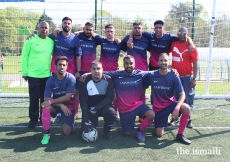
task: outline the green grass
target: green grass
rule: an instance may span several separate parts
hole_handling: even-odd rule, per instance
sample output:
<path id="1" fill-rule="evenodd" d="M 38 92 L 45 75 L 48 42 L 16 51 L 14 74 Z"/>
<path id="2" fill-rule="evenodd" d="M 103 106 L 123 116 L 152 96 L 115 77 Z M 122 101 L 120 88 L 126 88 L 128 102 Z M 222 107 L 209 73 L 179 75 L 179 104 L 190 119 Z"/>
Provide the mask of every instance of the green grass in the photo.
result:
<path id="1" fill-rule="evenodd" d="M 20 56 L 4 56 L 4 67 L 3 74 L 19 74 L 21 70 Z"/>
<path id="2" fill-rule="evenodd" d="M 4 69 L 3 74 L 19 74 L 20 68 L 21 70 L 20 63 L 20 56 L 5 56 L 4 59 Z M 209 94 L 212 95 L 229 95 L 230 93 L 230 89 L 229 91 L 230 86 L 230 82 L 211 82 L 210 85 L 210 89 Z M 17 87 L 11 88 L 7 86 L 12 82 L 4 81 L 3 80 L 2 87 L 2 93 L 28 93 L 28 88 L 24 87 Z M 199 82 L 198 80 L 196 88 L 196 94 L 199 95 L 205 95 L 206 91 L 206 83 L 204 82 Z M 119 60 L 119 66 L 120 70 L 123 70 L 123 57 L 120 57 Z M 146 92 L 146 94 L 150 94 L 151 92 L 151 91 L 149 87 Z M 218 67 L 219 65 L 219 63 L 214 62 L 213 65 L 214 66 Z M 203 62 L 201 62 L 202 66 L 204 63 L 206 67 L 206 64 Z"/>
<path id="3" fill-rule="evenodd" d="M 230 102 L 223 100 L 195 100 L 195 108 L 192 115 L 193 123 L 195 125 L 194 129 L 186 129 L 184 135 L 189 138 L 193 143 L 189 146 L 178 143 L 174 140 L 177 133 L 177 127 L 170 127 L 170 129 L 166 129 L 165 135 L 161 138 L 157 138 L 153 133 L 155 129 L 149 128 L 144 131 L 146 138 L 146 143 L 139 143 L 134 135 L 127 137 L 123 136 L 121 129 L 117 128 L 112 129 L 113 139 L 111 140 L 106 140 L 103 136 L 102 129 L 98 127 L 99 137 L 95 143 L 87 143 L 83 141 L 79 130 L 81 118 L 77 120 L 76 123 L 77 128 L 73 135 L 67 137 L 62 134 L 61 124 L 58 128 L 51 125 L 51 142 L 47 145 L 41 145 L 40 143 L 42 136 L 42 128 L 38 127 L 33 130 L 23 127 L 20 128 L 16 126 L 27 126 L 29 118 L 28 117 L 28 108 L 0 108 L 0 125 L 6 125 L 15 126 L 9 128 L 1 127 L 0 132 L 0 154 L 3 161 L 16 161 L 20 162 L 29 161 L 66 161 L 97 162 L 106 161 L 127 162 L 132 161 L 136 162 L 143 161 L 158 161 L 162 162 L 167 161 L 208 161 L 221 161 L 225 162 L 229 160 L 230 134 L 230 130 L 229 126 L 230 120 Z M 214 149 L 212 147 L 220 149 L 220 154 L 204 155 L 197 155 L 193 154 L 193 150 Z M 189 150 L 189 154 L 180 154 L 179 149 L 186 151 Z M 99 126 L 103 126 L 102 118 L 100 118 Z M 115 123 L 113 126 L 120 127 L 120 123 Z M 137 121 L 135 125 L 140 125 Z M 198 128 L 200 127 L 208 127 L 206 128 Z M 217 127 L 215 128 L 207 128 L 209 127 Z"/>

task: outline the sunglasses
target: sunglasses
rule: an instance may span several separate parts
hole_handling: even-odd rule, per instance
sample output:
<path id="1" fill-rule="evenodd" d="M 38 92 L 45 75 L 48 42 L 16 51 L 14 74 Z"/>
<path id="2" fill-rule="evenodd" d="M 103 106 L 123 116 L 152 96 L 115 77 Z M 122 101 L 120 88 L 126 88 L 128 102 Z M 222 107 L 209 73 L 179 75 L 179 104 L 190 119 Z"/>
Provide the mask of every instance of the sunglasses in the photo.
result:
<path id="1" fill-rule="evenodd" d="M 188 33 L 184 32 L 178 32 L 177 35 L 186 35 Z"/>

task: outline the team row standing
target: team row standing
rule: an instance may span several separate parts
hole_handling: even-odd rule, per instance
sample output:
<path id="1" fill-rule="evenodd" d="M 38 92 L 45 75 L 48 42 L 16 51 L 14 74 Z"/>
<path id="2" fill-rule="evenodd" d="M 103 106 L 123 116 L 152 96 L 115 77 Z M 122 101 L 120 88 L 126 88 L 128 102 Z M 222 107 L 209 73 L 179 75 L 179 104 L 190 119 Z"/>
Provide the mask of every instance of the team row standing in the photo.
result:
<path id="1" fill-rule="evenodd" d="M 90 36 L 92 35 L 93 27 L 92 24 L 88 23 L 88 24 L 86 23 L 85 27 L 84 27 L 84 33 L 81 34 L 77 37 L 80 38 L 82 36 L 82 40 L 80 39 L 80 43 L 83 53 L 81 60 L 82 60 L 81 63 L 83 60 L 89 60 L 91 63 L 93 60 L 95 60 L 96 57 L 96 45 L 98 44 L 96 43 L 97 41 L 94 40 L 94 38 Z M 72 20 L 67 18 L 67 19 L 64 18 L 63 20 L 63 24 L 62 23 L 63 31 L 65 32 L 65 29 L 68 29 L 69 31 L 67 33 L 72 34 L 70 32 Z M 76 76 L 79 77 L 79 74 L 78 74 L 80 71 L 87 72 L 87 71 L 90 71 L 90 64 L 84 63 L 84 65 L 88 65 L 88 70 L 82 66 L 79 66 L 80 63 L 79 62 L 76 62 L 76 66 L 77 66 L 77 73 L 75 74 Z M 64 46 L 63 46 L 63 43 L 61 43 L 58 45 L 58 42 L 60 42 L 60 40 L 57 39 L 55 39 L 56 37 L 53 37 L 54 40 L 57 45 L 55 44 L 56 47 L 55 48 L 58 48 L 60 50 L 66 50 L 69 51 L 69 49 Z M 136 35 L 138 40 L 138 35 L 140 36 L 142 34 L 140 31 L 137 32 L 136 33 L 134 32 L 134 39 Z M 139 46 L 136 46 L 134 45 L 134 47 L 133 50 L 138 49 L 143 51 L 146 52 L 146 50 L 144 50 L 142 48 L 138 48 Z M 83 59 L 83 56 L 84 56 L 84 47 L 88 50 L 85 50 L 85 57 L 87 57 L 87 51 L 88 51 L 88 58 L 87 59 Z M 35 123 L 35 124 L 32 124 L 32 127 L 34 127 L 36 125 L 36 122 L 37 122 L 35 118 L 34 122 L 30 122 L 29 128 L 31 126 L 31 123 Z M 102 50 L 105 49 L 105 50 L 115 50 L 113 48 L 107 47 L 102 48 Z M 141 65 L 141 63 L 138 63 L 139 62 L 141 57 L 138 58 L 138 59 L 136 59 L 136 65 Z M 75 49 L 76 52 L 76 47 L 78 46 L 76 44 L 72 43 L 72 48 Z M 75 54 L 77 55 L 77 57 L 81 55 L 81 50 L 80 50 L 80 47 L 78 48 L 79 49 L 79 52 Z M 134 27 L 136 27 L 137 26 L 139 28 L 141 27 L 141 24 L 134 24 Z M 147 54 L 145 59 L 145 55 L 143 60 L 147 60 Z M 132 37 L 129 37 L 129 40 L 133 40 L 133 38 Z M 82 43 L 84 40 L 87 42 L 84 44 L 84 43 Z M 95 55 L 91 55 L 91 57 L 89 56 L 89 54 L 92 54 L 92 53 Z M 109 59 L 104 59 L 105 61 L 108 61 Z M 63 34 L 61 32 L 59 34 L 60 35 L 60 38 L 62 35 L 60 35 L 60 34 Z M 75 37 L 73 37 L 75 40 L 78 40 Z M 114 30 L 114 28 L 113 27 L 109 27 Z M 110 45 L 110 42 L 106 43 Z M 73 74 L 73 73 L 76 73 L 73 71 L 72 72 L 70 71 Z M 64 37 L 64 39 L 68 37 L 68 34 L 67 37 Z M 52 62 L 54 62 L 54 57 Z M 95 51 L 95 54 L 92 52 Z M 26 77 L 26 74 L 22 76 L 25 76 Z M 64 41 L 68 41 L 68 39 Z M 75 42 L 79 43 L 78 41 Z M 146 61 L 146 64 L 145 65 L 147 64 L 147 61 Z M 140 41 L 142 43 L 143 41 Z M 120 46 L 120 48 L 123 46 Z M 111 62 L 113 59 L 111 59 Z M 113 62 L 116 62 L 116 61 L 113 61 Z M 143 69 L 143 70 L 146 70 L 146 69 Z M 101 60 L 102 62 L 104 61 Z M 41 30 L 39 29 L 39 31 Z M 132 53 L 130 53 L 131 55 Z M 78 59 L 76 59 L 77 61 Z M 81 70 L 80 68 L 82 68 Z M 27 75 L 28 77 L 29 75 Z M 42 97 L 40 97 L 42 99 Z M 33 101 L 32 103 L 34 103 Z M 30 105 L 32 105 L 31 103 Z M 100 57 L 103 58 L 103 57 Z M 33 121 L 33 120 L 30 120 Z M 40 26 L 40 24 L 39 25 Z M 67 70 L 68 71 L 68 69 Z M 30 86 L 29 87 L 30 88 Z"/>

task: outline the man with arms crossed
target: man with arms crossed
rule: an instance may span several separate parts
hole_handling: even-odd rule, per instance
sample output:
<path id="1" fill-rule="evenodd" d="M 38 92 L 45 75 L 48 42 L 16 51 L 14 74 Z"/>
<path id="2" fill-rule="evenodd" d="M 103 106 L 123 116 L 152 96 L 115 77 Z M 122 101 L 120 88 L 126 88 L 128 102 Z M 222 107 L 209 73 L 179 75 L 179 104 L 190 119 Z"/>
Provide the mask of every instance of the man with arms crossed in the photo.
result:
<path id="1" fill-rule="evenodd" d="M 190 114 L 190 106 L 184 103 L 185 95 L 182 85 L 178 76 L 177 76 L 172 72 L 168 69 L 169 59 L 169 57 L 167 53 L 162 53 L 160 55 L 158 63 L 160 67 L 160 69 L 148 75 L 148 79 L 147 77 L 149 83 L 146 85 L 151 85 L 151 91 L 153 103 L 153 109 L 156 115 L 154 120 L 155 126 L 156 135 L 159 137 L 162 137 L 164 133 L 164 127 L 168 127 L 168 117 L 171 113 L 173 118 L 174 119 L 178 118 L 179 112 L 183 113 L 180 119 L 180 123 L 178 133 L 176 137 L 177 140 L 184 144 L 189 144 L 192 142 L 182 135 L 187 125 Z M 174 97 L 174 93 L 178 93 L 179 97 L 178 102 Z"/>
<path id="2" fill-rule="evenodd" d="M 194 105 L 195 88 L 196 84 L 198 68 L 198 52 L 196 47 L 195 46 L 194 51 L 189 52 L 188 49 L 189 44 L 187 39 L 188 33 L 187 28 L 183 27 L 181 27 L 178 31 L 177 35 L 179 40 L 175 42 L 173 42 L 171 46 L 170 51 L 172 54 L 172 68 L 176 69 L 178 72 L 180 76 L 179 76 L 185 92 L 185 103 L 186 103 L 190 106 L 191 110 L 193 109 Z M 193 127 L 192 123 L 190 119 L 187 125 L 188 129 Z M 171 124 L 175 124 L 179 122 L 178 119 L 171 121 Z M 178 94 L 174 94 L 177 100 L 179 98 Z"/>
<path id="3" fill-rule="evenodd" d="M 112 102 L 114 98 L 114 87 L 113 80 L 108 75 L 102 74 L 103 72 L 102 63 L 98 61 L 93 61 L 91 64 L 91 74 L 86 77 L 85 81 L 80 83 L 79 89 L 80 97 L 80 103 L 82 111 L 82 131 L 84 130 L 84 126 L 85 126 L 89 125 L 92 121 L 93 126 L 97 128 L 98 122 L 98 116 L 102 116 L 104 119 L 104 128 L 103 132 L 106 138 L 108 139 L 112 139 L 112 136 L 110 130 L 115 118 L 115 110 L 113 104 L 112 106 Z"/>
<path id="4" fill-rule="evenodd" d="M 30 101 L 29 108 L 29 114 L 30 120 L 28 128 L 34 129 L 38 121 L 39 115 L 39 108 L 40 110 L 40 119 L 42 115 L 42 111 L 39 103 L 42 103 L 44 100 L 44 93 L 46 81 L 50 76 L 50 67 L 52 52 L 53 54 L 54 42 L 48 37 L 49 31 L 49 25 L 47 22 L 43 21 L 39 23 L 38 28 L 39 34 L 29 40 L 25 41 L 23 46 L 21 58 L 22 72 L 22 77 L 27 81 L 28 79 L 29 91 L 29 97 Z"/>
<path id="5" fill-rule="evenodd" d="M 42 103 L 43 110 L 42 117 L 42 123 L 44 132 L 43 133 L 43 138 L 41 142 L 43 144 L 48 144 L 50 139 L 50 122 L 51 114 L 55 117 L 57 113 L 61 113 L 61 120 L 63 123 L 63 131 L 65 135 L 70 135 L 74 128 L 73 124 L 74 120 L 74 115 L 76 108 L 75 103 L 76 105 L 76 100 L 74 95 L 74 91 L 76 82 L 76 78 L 70 73 L 66 72 L 66 70 L 68 66 L 68 58 L 65 56 L 58 56 L 55 61 L 56 67 L 56 73 L 51 76 L 47 81 L 45 90 L 44 97 L 45 102 Z"/>

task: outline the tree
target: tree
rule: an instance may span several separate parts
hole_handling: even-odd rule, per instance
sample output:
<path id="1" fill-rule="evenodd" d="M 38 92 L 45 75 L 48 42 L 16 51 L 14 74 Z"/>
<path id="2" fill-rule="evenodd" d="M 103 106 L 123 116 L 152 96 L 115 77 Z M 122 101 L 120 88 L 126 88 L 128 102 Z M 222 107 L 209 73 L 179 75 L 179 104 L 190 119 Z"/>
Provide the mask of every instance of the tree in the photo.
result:
<path id="1" fill-rule="evenodd" d="M 193 19 L 192 12 L 193 8 L 192 10 L 193 5 L 192 2 L 188 2 L 182 3 L 181 2 L 175 5 L 172 5 L 172 7 L 168 14 L 165 18 L 165 28 L 171 33 L 176 33 L 180 26 L 184 26 L 188 28 L 188 31 L 191 31 L 193 20 L 195 24 L 195 34 L 194 43 L 199 46 L 203 47 L 207 47 L 209 44 L 209 33 L 207 32 L 210 28 L 208 21 L 208 15 L 207 11 L 204 10 L 204 6 L 200 4 L 196 3 L 195 6 L 195 15 Z"/>
<path id="2" fill-rule="evenodd" d="M 52 18 L 48 16 L 45 12 L 45 9 L 42 15 L 41 15 L 35 27 L 35 33 L 38 33 L 36 31 L 39 23 L 42 21 L 46 21 L 49 25 L 50 29 L 50 31 L 53 31 L 56 27 L 55 23 L 54 23 Z"/>
<path id="3" fill-rule="evenodd" d="M 7 7 L 4 9 L 0 10 L 0 24 L 1 22 L 0 35 L 1 39 L 0 44 L 1 51 L 4 55 L 9 54 L 15 54 L 19 55 L 21 52 L 22 46 L 25 39 L 26 35 L 20 35 L 19 32 L 19 27 L 25 27 L 31 30 L 36 23 L 39 17 L 39 14 L 34 12 L 19 9 L 15 7 Z"/>

